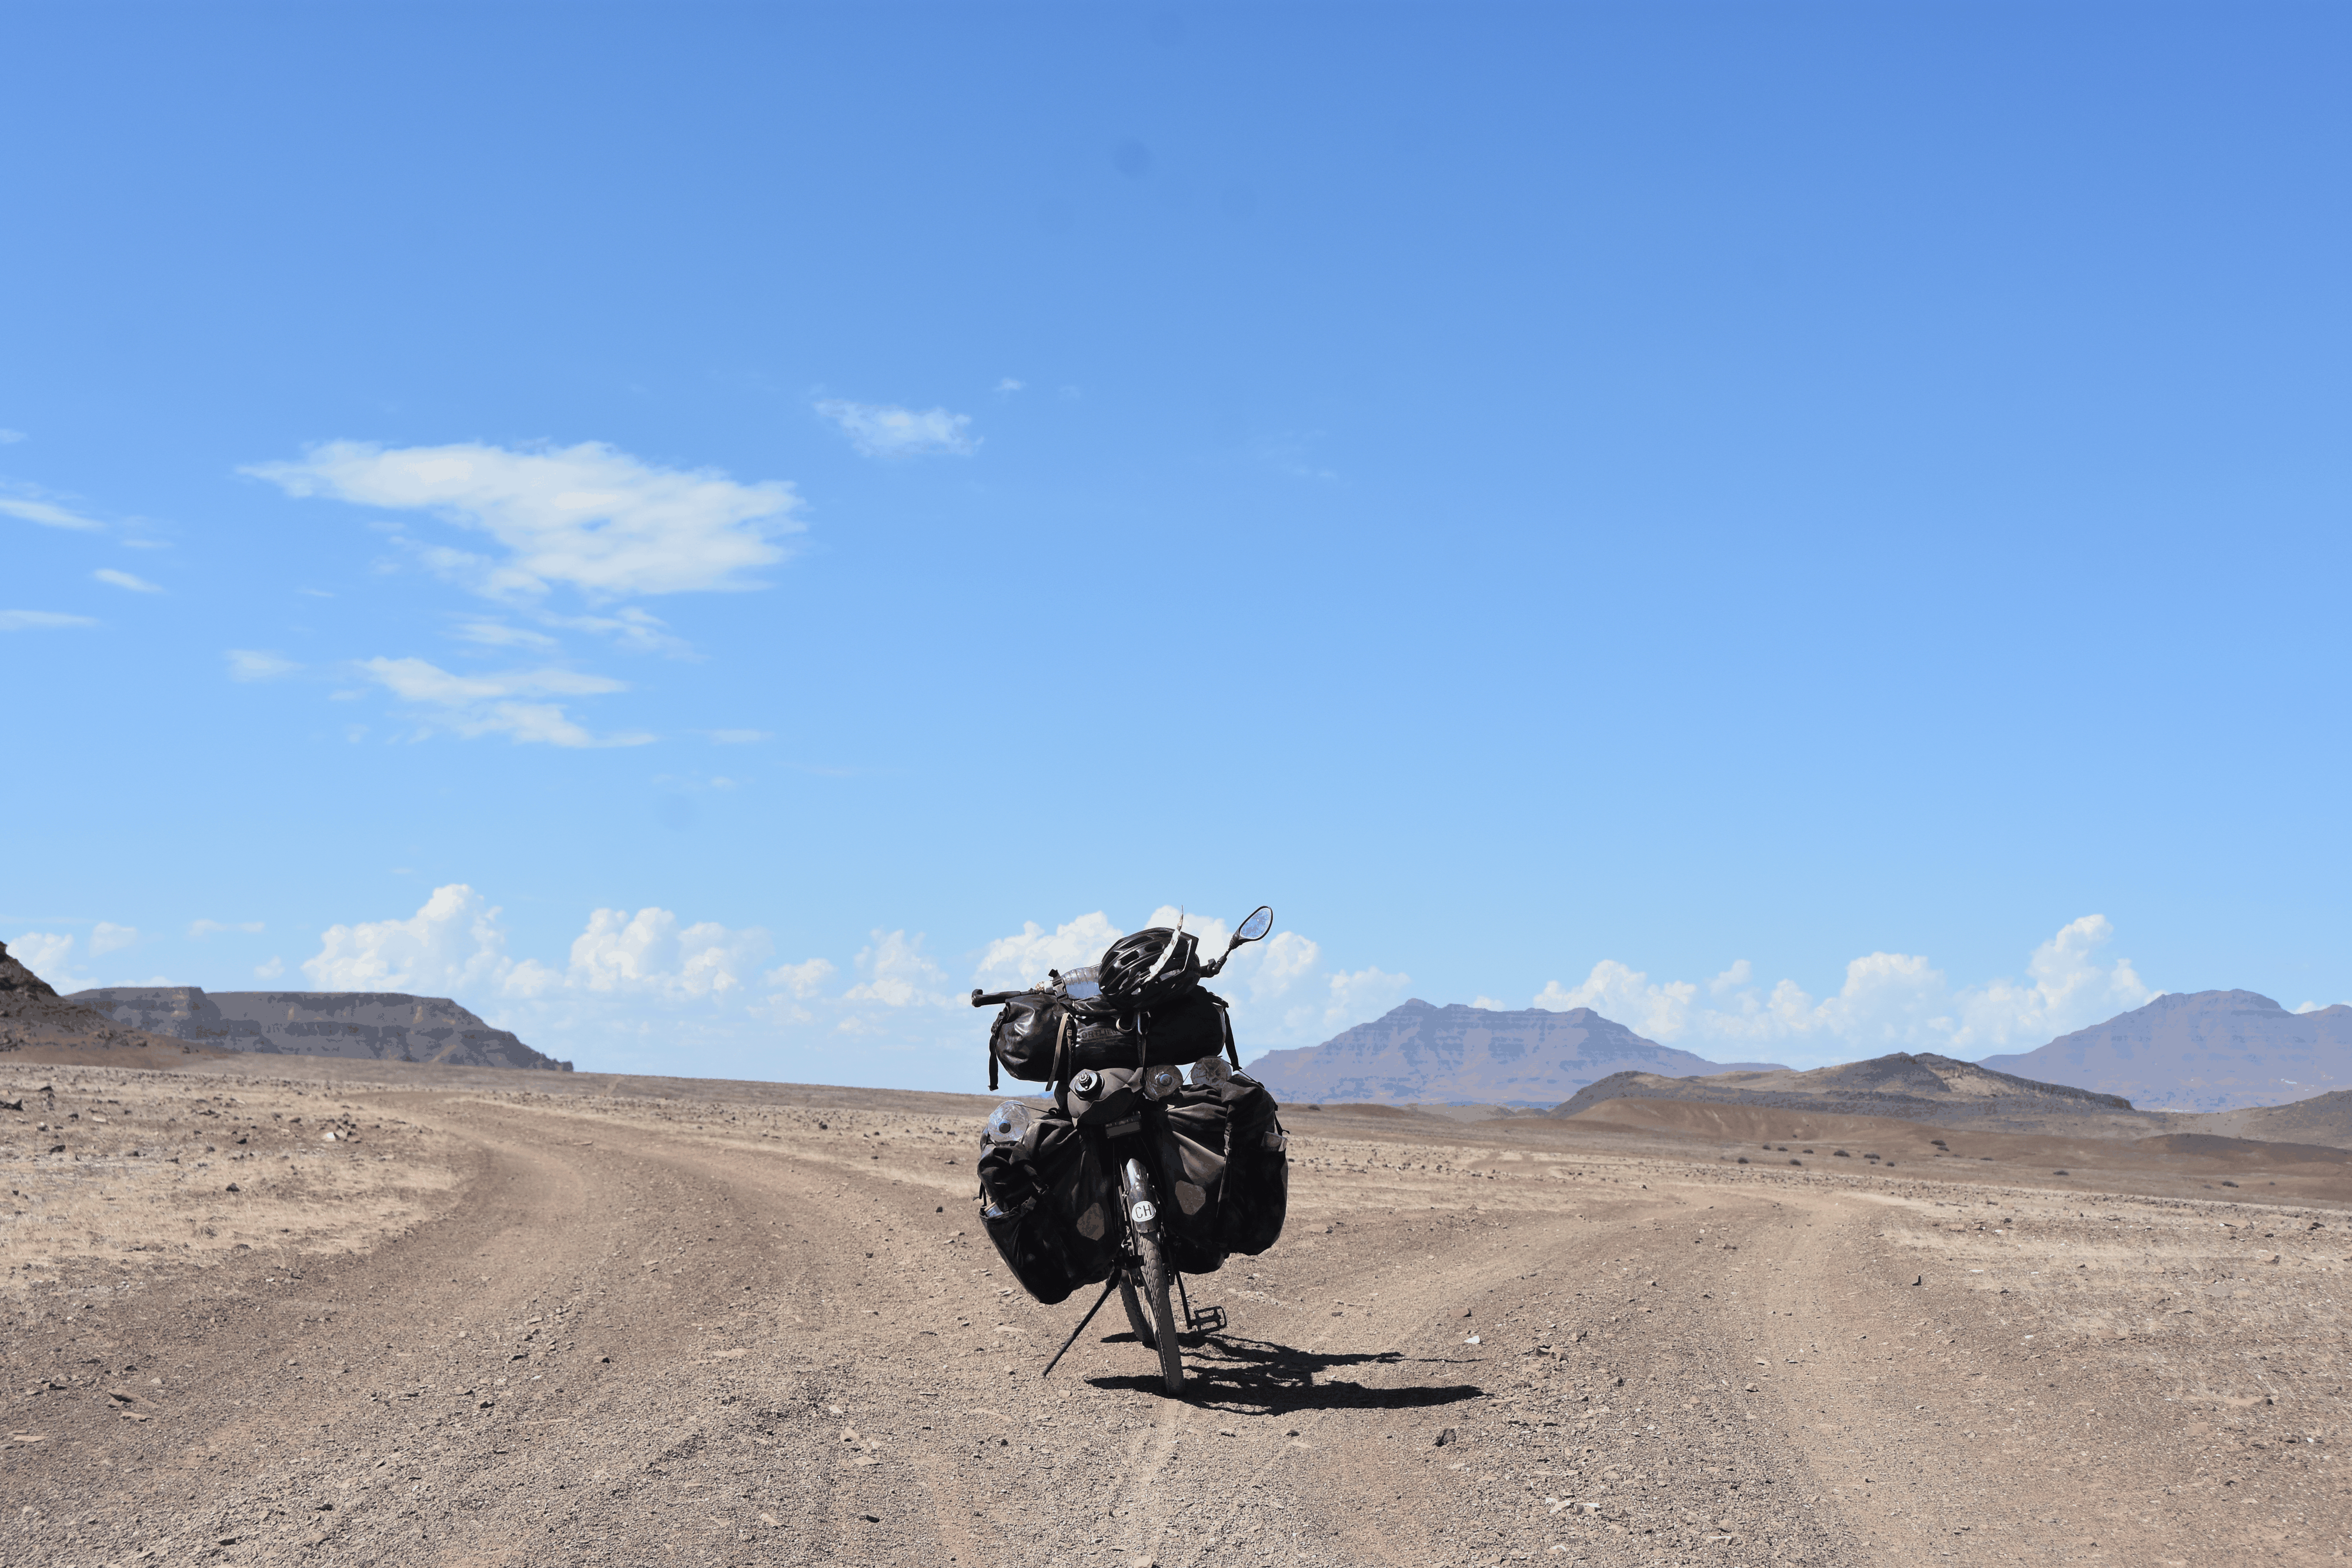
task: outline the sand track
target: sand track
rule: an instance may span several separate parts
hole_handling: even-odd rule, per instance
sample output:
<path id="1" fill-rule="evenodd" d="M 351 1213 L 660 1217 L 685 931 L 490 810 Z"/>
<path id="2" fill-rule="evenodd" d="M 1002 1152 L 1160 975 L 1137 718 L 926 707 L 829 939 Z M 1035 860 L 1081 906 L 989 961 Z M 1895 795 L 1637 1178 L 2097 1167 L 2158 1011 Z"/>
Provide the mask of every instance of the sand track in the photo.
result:
<path id="1" fill-rule="evenodd" d="M 969 1207 L 976 1099 L 711 1085 L 706 1098 L 514 1074 L 267 1079 L 57 1068 L 55 1103 L 1 1122 L 12 1188 L 1 1562 L 1107 1564 L 1626 1563 L 2206 1562 L 2228 1552 L 2292 1563 L 2334 1556 L 2352 1511 L 2335 1458 L 2346 1373 L 2344 1198 L 2299 1165 L 2289 1201 L 2247 1201 L 2143 1152 L 2141 1195 L 2057 1188 L 1999 1161 L 1923 1174 L 1736 1166 L 1724 1150 L 1654 1130 L 1297 1113 L 1293 1221 L 1282 1245 L 1193 1283 L 1231 1325 L 1192 1350 L 1193 1396 L 1171 1401 L 1110 1305 L 1049 1382 L 1036 1374 L 1092 1296 L 1042 1309 L 1011 1290 Z M 77 1114 L 61 1156 L 28 1124 Z"/>

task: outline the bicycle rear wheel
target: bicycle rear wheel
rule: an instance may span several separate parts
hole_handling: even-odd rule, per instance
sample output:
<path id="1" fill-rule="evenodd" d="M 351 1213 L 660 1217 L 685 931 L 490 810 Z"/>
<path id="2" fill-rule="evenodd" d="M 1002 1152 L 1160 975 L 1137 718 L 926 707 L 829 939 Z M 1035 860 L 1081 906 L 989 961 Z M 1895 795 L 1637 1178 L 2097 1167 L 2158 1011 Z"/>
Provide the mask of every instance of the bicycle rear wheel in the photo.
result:
<path id="1" fill-rule="evenodd" d="M 1156 1327 L 1156 1343 L 1164 1385 L 1171 1394 L 1182 1392 L 1185 1378 L 1177 1331 L 1171 1304 L 1169 1277 L 1157 1238 L 1139 1234 L 1136 1239 L 1144 1278 L 1144 1294 Z"/>

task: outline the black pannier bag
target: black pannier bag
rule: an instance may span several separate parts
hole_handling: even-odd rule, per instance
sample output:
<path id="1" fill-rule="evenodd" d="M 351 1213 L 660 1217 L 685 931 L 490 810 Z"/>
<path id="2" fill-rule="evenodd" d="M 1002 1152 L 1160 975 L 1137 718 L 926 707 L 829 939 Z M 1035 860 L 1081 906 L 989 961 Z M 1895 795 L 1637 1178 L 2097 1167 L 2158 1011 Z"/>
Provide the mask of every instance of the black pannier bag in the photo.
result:
<path id="1" fill-rule="evenodd" d="M 1277 1103 L 1264 1087 L 1244 1074 L 1235 1073 L 1215 1085 L 1231 1111 L 1225 1187 L 1219 1213 L 1220 1242 L 1227 1251 L 1253 1255 L 1265 1251 L 1280 1238 L 1286 1217 L 1287 1187 L 1286 1135 L 1279 1123 Z"/>
<path id="2" fill-rule="evenodd" d="M 1171 1263 L 1184 1273 L 1213 1272 L 1227 1253 L 1260 1254 L 1279 1239 L 1286 1214 L 1286 1145 L 1273 1096 L 1244 1074 L 1232 1074 L 1187 1085 L 1146 1115 L 1164 1189 L 1163 1209 L 1171 1242 Z"/>
<path id="3" fill-rule="evenodd" d="M 1106 1281 L 1116 1268 L 1119 1245 L 1115 1177 L 1103 1166 L 1094 1142 L 1081 1136 L 1067 1115 L 1055 1107 L 1045 1110 L 1010 1103 L 991 1116 L 979 1166 L 984 1225 L 1001 1257 L 1022 1286 L 1041 1303 L 1057 1303 L 1080 1286 Z"/>

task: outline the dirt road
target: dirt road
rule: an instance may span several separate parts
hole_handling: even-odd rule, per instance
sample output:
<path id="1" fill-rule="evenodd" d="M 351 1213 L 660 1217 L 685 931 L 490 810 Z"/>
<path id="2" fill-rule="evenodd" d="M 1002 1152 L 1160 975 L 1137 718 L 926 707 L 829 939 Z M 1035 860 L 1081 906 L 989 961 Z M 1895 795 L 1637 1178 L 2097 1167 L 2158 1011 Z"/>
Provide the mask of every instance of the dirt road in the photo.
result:
<path id="1" fill-rule="evenodd" d="M 1171 1401 L 1108 1308 L 1049 1381 L 1036 1375 L 1087 1303 L 1040 1308 L 1013 1290 L 971 1211 L 978 1098 L 614 1082 L 475 1072 L 448 1086 L 58 1068 L 14 1072 L 56 1087 L 0 1119 L 11 1187 L 0 1563 L 1088 1564 L 1642 1563 L 2298 1563 L 2338 1556 L 2352 1511 L 2336 1450 L 2344 1418 L 2346 1198 L 2299 1176 L 2256 1202 L 2154 1167 L 2137 1197 L 2034 1185 L 2021 1168 L 1822 1171 L 1831 1157 L 1658 1139 L 1557 1124 L 1452 1124 L 1429 1117 L 1295 1112 L 1293 1222 L 1278 1248 L 1194 1283 L 1232 1325 L 1192 1351 L 1193 1395 Z"/>

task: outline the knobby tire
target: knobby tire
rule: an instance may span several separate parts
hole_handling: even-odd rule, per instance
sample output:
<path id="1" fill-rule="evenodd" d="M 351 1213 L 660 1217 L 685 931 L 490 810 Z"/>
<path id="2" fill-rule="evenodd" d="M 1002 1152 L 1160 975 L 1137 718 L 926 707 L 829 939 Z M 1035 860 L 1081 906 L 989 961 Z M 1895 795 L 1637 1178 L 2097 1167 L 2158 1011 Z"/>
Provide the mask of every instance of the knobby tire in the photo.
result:
<path id="1" fill-rule="evenodd" d="M 1152 1326 L 1139 1301 L 1134 1280 L 1135 1269 L 1122 1261 L 1118 1288 L 1121 1300 L 1129 1322 L 1138 1343 L 1146 1348 L 1155 1348 L 1156 1340 Z"/>
<path id="2" fill-rule="evenodd" d="M 1156 1238 L 1139 1235 L 1136 1239 L 1144 1277 L 1145 1292 L 1156 1328 L 1156 1343 L 1164 1385 L 1171 1394 L 1181 1393 L 1185 1384 L 1180 1343 L 1171 1309 L 1169 1275 Z"/>

